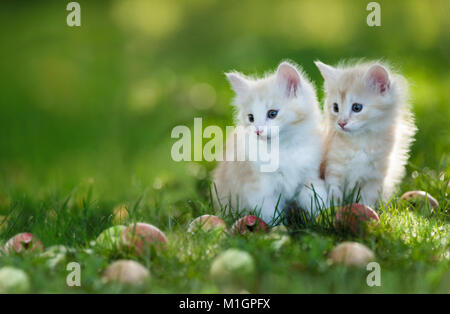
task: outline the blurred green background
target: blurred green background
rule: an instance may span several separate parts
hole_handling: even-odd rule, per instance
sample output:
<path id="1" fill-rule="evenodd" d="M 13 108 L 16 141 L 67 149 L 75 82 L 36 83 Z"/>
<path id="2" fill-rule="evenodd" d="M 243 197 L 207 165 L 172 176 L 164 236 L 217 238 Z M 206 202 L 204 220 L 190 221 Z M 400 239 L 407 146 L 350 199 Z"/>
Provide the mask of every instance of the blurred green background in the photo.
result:
<path id="1" fill-rule="evenodd" d="M 97 199 L 113 203 L 134 199 L 148 189 L 152 191 L 165 190 L 171 202 L 197 197 L 199 193 L 198 182 L 205 178 L 214 165 L 210 163 L 175 163 L 170 156 L 170 149 L 174 141 L 170 136 L 173 127 L 182 124 L 192 127 L 194 117 L 203 117 L 203 124 L 232 125 L 232 110 L 229 104 L 232 95 L 223 73 L 232 69 L 244 72 L 261 74 L 276 67 L 281 60 L 290 59 L 300 64 L 320 89 L 322 80 L 312 61 L 317 59 L 332 64 L 350 58 L 384 59 L 395 65 L 410 81 L 412 101 L 419 129 L 408 169 L 410 175 L 416 176 L 427 170 L 437 176 L 448 173 L 450 98 L 450 1 L 381 1 L 381 27 L 368 27 L 366 23 L 368 1 L 265 1 L 163 0 L 81 1 L 81 27 L 67 27 L 66 22 L 68 1 L 17 1 L 3 1 L 0 5 L 0 33 L 2 46 L 0 50 L 1 85 L 0 122 L 0 209 L 8 209 L 11 195 L 23 193 L 39 198 L 54 194 L 65 194 L 78 187 L 92 186 Z"/>

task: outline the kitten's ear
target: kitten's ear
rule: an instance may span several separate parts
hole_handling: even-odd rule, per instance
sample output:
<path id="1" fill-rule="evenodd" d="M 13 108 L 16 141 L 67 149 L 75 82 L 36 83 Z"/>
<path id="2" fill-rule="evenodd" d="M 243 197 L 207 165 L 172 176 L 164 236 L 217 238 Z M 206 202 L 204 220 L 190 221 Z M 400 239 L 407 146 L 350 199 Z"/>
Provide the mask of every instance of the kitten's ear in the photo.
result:
<path id="1" fill-rule="evenodd" d="M 319 70 L 326 83 L 330 83 L 335 81 L 337 72 L 338 70 L 333 67 L 323 63 L 319 61 L 314 61 L 315 64 Z"/>
<path id="2" fill-rule="evenodd" d="M 378 64 L 375 64 L 370 67 L 366 74 L 366 81 L 369 87 L 372 88 L 379 93 L 383 94 L 389 89 L 390 85 L 389 73 L 388 72 L 384 67 Z"/>
<path id="3" fill-rule="evenodd" d="M 226 76 L 233 90 L 234 90 L 236 94 L 240 94 L 247 91 L 249 88 L 249 82 L 243 75 L 238 72 L 228 72 L 230 73 L 225 73 Z"/>
<path id="4" fill-rule="evenodd" d="M 300 86 L 301 82 L 301 77 L 299 72 L 295 66 L 287 62 L 282 62 L 278 67 L 276 74 L 276 79 L 277 83 L 281 85 L 281 87 L 285 89 L 287 97 L 293 96 L 297 96 L 297 92 Z"/>

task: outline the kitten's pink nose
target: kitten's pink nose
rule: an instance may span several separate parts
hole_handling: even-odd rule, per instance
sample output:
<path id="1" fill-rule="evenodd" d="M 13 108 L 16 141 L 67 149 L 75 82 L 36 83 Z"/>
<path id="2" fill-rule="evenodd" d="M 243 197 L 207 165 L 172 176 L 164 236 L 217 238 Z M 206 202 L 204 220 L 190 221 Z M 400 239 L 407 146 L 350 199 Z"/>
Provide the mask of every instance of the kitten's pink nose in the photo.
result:
<path id="1" fill-rule="evenodd" d="M 257 129 L 256 129 L 255 133 L 259 136 L 263 133 L 263 130 Z"/>
<path id="2" fill-rule="evenodd" d="M 338 121 L 338 125 L 343 129 L 344 129 L 348 122 L 349 121 L 345 120 L 343 121 Z"/>

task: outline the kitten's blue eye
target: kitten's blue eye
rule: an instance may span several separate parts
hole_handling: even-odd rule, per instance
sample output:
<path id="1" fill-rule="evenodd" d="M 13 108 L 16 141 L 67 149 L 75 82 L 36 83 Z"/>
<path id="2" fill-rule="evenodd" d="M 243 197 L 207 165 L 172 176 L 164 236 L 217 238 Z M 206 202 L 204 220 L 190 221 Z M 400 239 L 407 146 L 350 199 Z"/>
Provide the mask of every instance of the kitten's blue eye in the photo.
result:
<path id="1" fill-rule="evenodd" d="M 248 118 L 251 123 L 255 122 L 254 121 L 254 117 L 253 114 L 248 114 Z"/>
<path id="2" fill-rule="evenodd" d="M 339 113 L 339 107 L 337 103 L 334 103 L 333 106 L 333 111 L 337 113 L 338 111 Z"/>
<path id="3" fill-rule="evenodd" d="M 352 111 L 355 112 L 359 112 L 363 109 L 363 105 L 358 103 L 354 103 L 352 106 Z"/>
<path id="4" fill-rule="evenodd" d="M 278 110 L 269 110 L 267 113 L 267 117 L 270 119 L 274 119 L 277 115 L 278 114 Z"/>

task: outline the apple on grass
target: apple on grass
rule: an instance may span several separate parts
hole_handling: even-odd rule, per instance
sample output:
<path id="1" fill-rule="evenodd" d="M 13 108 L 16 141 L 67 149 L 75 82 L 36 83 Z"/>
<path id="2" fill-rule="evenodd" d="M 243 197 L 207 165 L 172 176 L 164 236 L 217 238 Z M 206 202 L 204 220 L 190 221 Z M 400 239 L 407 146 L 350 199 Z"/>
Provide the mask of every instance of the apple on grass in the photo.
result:
<path id="1" fill-rule="evenodd" d="M 238 249 L 232 248 L 223 252 L 216 257 L 213 262 L 210 269 L 210 277 L 220 284 L 233 284 L 244 285 L 247 283 L 251 282 L 255 274 L 255 263 L 253 257 L 248 252 Z"/>
<path id="2" fill-rule="evenodd" d="M 28 275 L 22 270 L 14 267 L 8 266 L 0 268 L 0 294 L 9 293 L 27 293 L 30 288 L 30 281 Z"/>
<path id="3" fill-rule="evenodd" d="M 192 221 L 189 225 L 188 230 L 189 233 L 194 233 L 200 230 L 206 232 L 214 230 L 223 230 L 223 232 L 226 228 L 226 223 L 220 218 L 216 216 L 212 215 L 203 215 L 199 217 L 198 217 Z"/>
<path id="4" fill-rule="evenodd" d="M 156 227 L 150 224 L 144 223 L 135 223 L 122 230 L 121 236 L 121 240 L 119 244 L 120 249 L 129 252 L 133 253 L 138 256 L 142 256 L 148 254 L 150 249 L 153 248 L 159 251 L 167 248 L 168 241 L 164 233 Z"/>
<path id="5" fill-rule="evenodd" d="M 361 267 L 366 265 L 366 264 L 374 259 L 374 253 L 370 249 L 363 245 L 359 243 L 355 242 L 343 242 L 335 247 L 329 254 L 329 260 L 332 264 L 336 264 L 341 263 L 347 266 L 354 266 Z"/>
<path id="6" fill-rule="evenodd" d="M 336 213 L 335 223 L 335 227 L 343 231 L 349 231 L 353 233 L 361 232 L 365 222 L 374 221 L 379 221 L 379 216 L 373 209 L 368 206 L 361 204 L 355 203 L 353 204 L 344 206 L 339 208 Z"/>
<path id="7" fill-rule="evenodd" d="M 150 274 L 148 270 L 144 266 L 137 262 L 132 260 L 118 260 L 109 265 L 106 269 L 103 274 L 103 280 L 108 283 L 111 282 L 117 282 L 123 284 L 132 285 L 136 285 L 141 283 L 147 279 Z"/>
<path id="8" fill-rule="evenodd" d="M 439 207 L 439 202 L 432 196 L 428 192 L 422 191 L 409 191 L 400 196 L 400 201 L 407 203 L 408 207 L 413 209 L 416 211 L 426 215 L 430 215 L 435 209 Z"/>
<path id="9" fill-rule="evenodd" d="M 253 215 L 248 215 L 239 219 L 235 222 L 231 228 L 231 234 L 235 235 L 239 234 L 243 235 L 253 233 L 263 232 L 264 233 L 269 231 L 268 225 L 265 221 L 258 217 Z"/>
<path id="10" fill-rule="evenodd" d="M 122 225 L 116 225 L 118 226 L 113 226 L 101 232 L 99 236 L 97 238 L 95 242 L 95 245 L 101 249 L 110 250 L 118 249 L 119 247 L 119 242 L 121 241 L 121 237 L 122 233 L 127 227 Z"/>
<path id="11" fill-rule="evenodd" d="M 19 253 L 30 252 L 43 251 L 44 247 L 41 241 L 32 234 L 30 233 L 19 233 L 7 241 L 4 247 L 4 252 L 8 254 L 11 253 Z"/>

